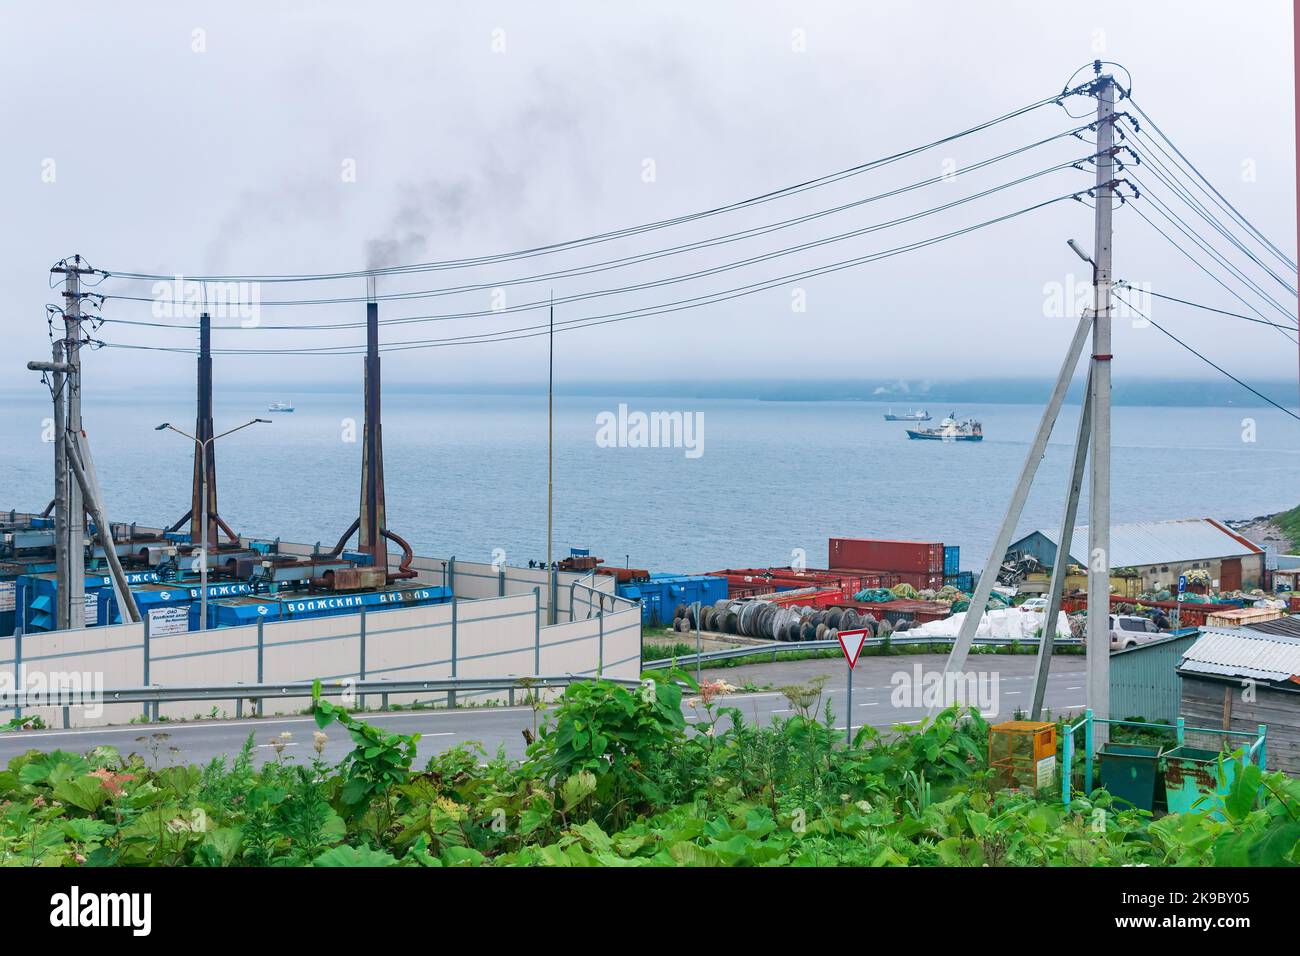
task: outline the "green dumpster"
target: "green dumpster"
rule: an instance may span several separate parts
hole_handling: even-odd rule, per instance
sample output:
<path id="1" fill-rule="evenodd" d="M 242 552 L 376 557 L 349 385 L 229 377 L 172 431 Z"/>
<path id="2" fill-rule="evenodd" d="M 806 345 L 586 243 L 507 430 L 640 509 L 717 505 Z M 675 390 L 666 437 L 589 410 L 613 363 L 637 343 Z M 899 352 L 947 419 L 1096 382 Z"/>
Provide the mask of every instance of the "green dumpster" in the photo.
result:
<path id="1" fill-rule="evenodd" d="M 1100 783 L 1119 803 L 1119 809 L 1135 808 L 1149 811 L 1153 809 L 1156 775 L 1160 757 L 1160 747 L 1109 742 L 1097 754 L 1100 764 Z"/>
<path id="2" fill-rule="evenodd" d="M 1236 776 L 1238 761 L 1225 754 L 1222 764 L 1222 780 L 1219 774 L 1220 752 L 1185 746 L 1179 746 L 1163 754 L 1165 767 L 1164 774 L 1167 806 L 1170 813 L 1203 812 L 1210 811 L 1213 818 L 1222 820 L 1222 804 L 1231 787 Z"/>

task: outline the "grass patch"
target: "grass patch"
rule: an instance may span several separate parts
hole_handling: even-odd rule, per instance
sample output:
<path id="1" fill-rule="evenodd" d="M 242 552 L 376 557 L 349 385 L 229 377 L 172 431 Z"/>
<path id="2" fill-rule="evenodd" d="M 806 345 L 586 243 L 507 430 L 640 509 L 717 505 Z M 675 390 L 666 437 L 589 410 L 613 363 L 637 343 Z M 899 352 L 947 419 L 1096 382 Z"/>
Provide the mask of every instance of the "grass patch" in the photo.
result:
<path id="1" fill-rule="evenodd" d="M 1289 539 L 1292 552 L 1300 551 L 1300 505 L 1273 517 L 1273 521 Z"/>

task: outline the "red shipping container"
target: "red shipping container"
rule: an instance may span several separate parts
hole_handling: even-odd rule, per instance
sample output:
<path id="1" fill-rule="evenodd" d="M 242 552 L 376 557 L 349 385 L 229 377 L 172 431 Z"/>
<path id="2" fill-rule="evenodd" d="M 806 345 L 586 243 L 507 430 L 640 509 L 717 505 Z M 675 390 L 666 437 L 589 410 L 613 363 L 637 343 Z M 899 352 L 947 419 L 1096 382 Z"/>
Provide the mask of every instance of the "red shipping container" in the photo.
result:
<path id="1" fill-rule="evenodd" d="M 833 569 L 857 568 L 904 572 L 922 572 L 944 574 L 944 545 L 940 542 L 897 541 L 878 539 L 830 538 L 828 542 L 828 566 Z"/>

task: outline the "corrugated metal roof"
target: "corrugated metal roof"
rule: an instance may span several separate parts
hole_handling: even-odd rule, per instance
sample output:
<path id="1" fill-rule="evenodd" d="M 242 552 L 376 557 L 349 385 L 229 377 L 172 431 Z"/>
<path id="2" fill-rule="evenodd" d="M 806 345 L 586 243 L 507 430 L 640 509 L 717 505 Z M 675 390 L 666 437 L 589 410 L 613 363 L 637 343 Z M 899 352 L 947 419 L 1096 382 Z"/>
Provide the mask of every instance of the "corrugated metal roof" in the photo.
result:
<path id="1" fill-rule="evenodd" d="M 1300 614 L 1268 621 L 1260 622 L 1245 625 L 1245 628 L 1267 634 L 1290 636 L 1300 638 Z"/>
<path id="2" fill-rule="evenodd" d="M 1300 638 L 1268 634 L 1245 628 L 1203 628 L 1199 639 L 1185 652 L 1179 665 L 1180 669 L 1187 672 L 1226 675 L 1276 681 L 1287 680 L 1300 673 Z"/>
<path id="3" fill-rule="evenodd" d="M 1262 553 L 1258 546 L 1243 541 L 1208 517 L 1111 525 L 1111 568 L 1203 560 Z M 1078 526 L 1075 530 L 1069 551 L 1071 559 L 1083 565 L 1088 552 L 1088 526 Z M 1059 547 L 1055 531 L 1039 529 L 1039 533 Z"/>

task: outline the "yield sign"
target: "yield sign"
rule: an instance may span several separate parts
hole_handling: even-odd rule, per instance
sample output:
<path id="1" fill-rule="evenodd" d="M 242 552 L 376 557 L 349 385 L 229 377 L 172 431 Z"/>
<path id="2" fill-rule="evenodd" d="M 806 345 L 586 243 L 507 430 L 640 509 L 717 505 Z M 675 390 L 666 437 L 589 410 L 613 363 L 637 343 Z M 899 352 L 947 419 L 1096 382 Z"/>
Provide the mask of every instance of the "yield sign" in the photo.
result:
<path id="1" fill-rule="evenodd" d="M 839 631 L 838 639 L 851 671 L 855 665 L 868 634 L 866 629 Z"/>

